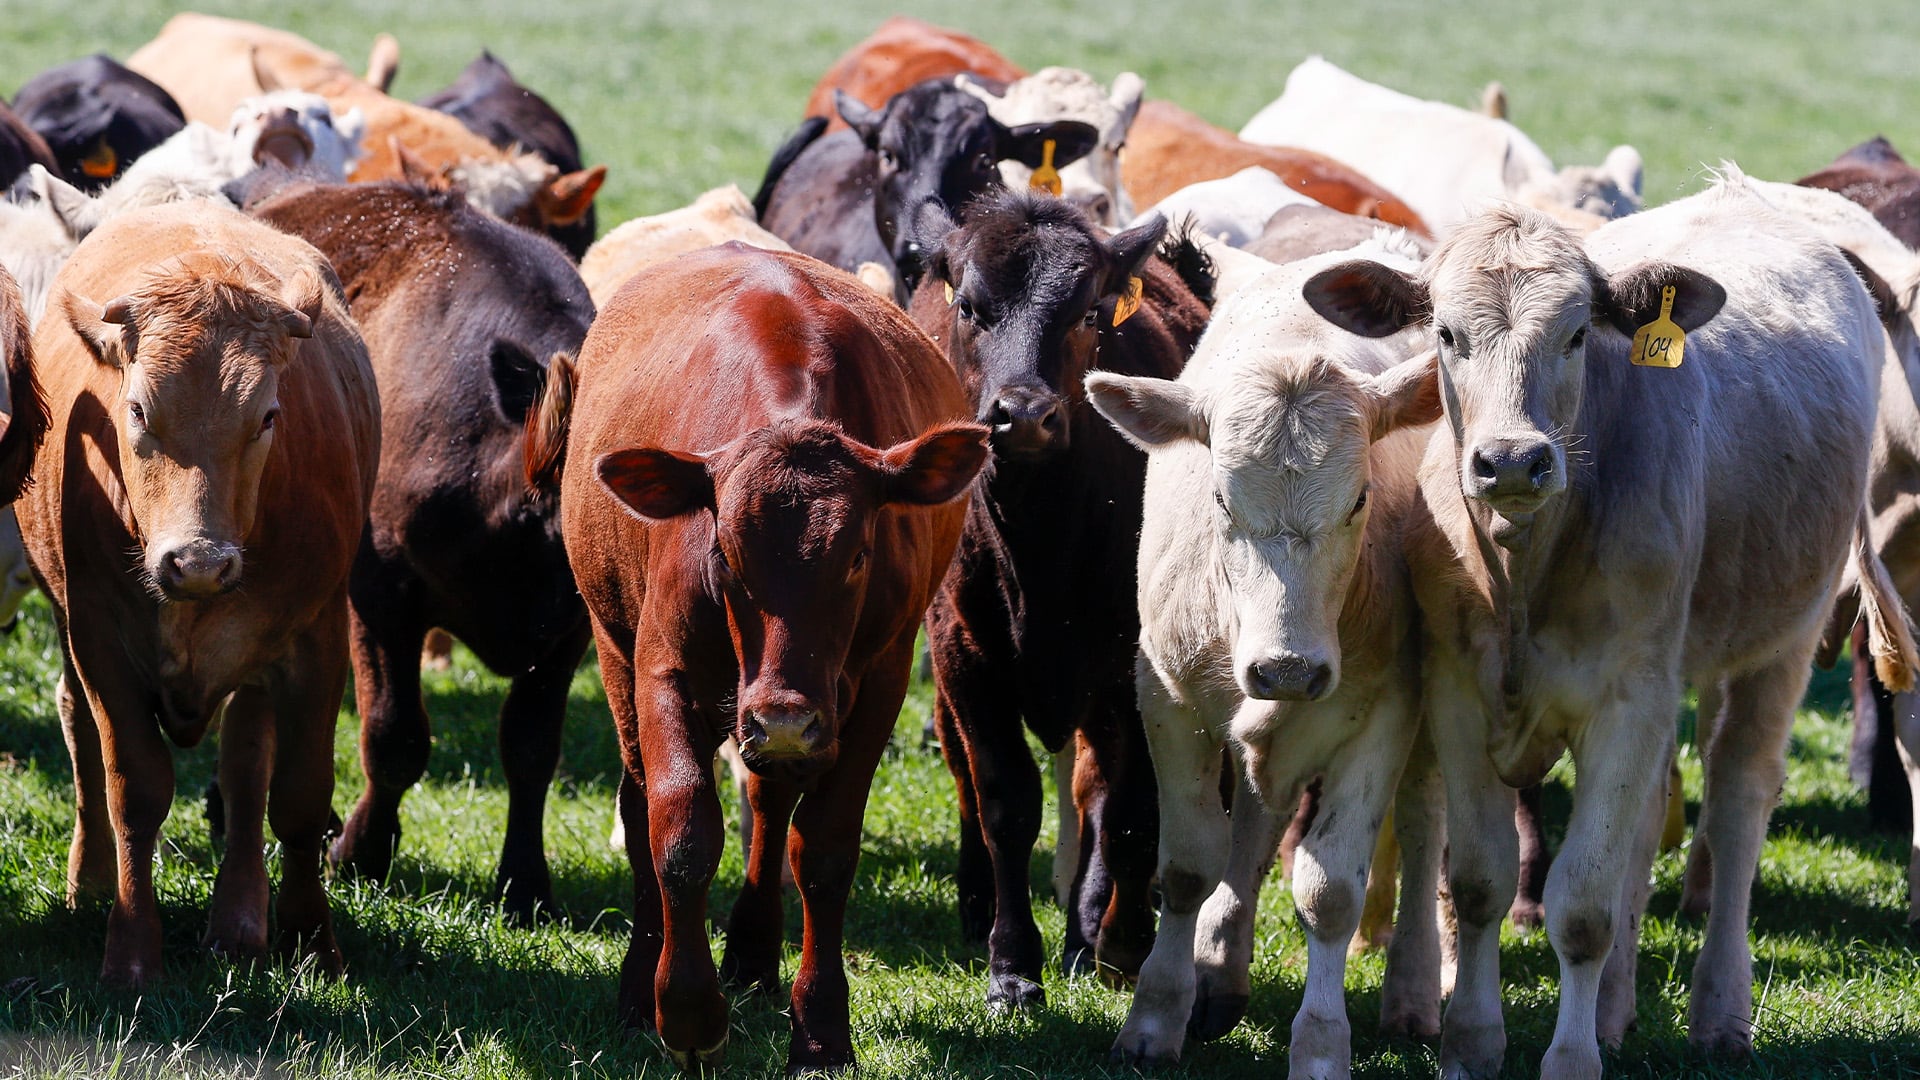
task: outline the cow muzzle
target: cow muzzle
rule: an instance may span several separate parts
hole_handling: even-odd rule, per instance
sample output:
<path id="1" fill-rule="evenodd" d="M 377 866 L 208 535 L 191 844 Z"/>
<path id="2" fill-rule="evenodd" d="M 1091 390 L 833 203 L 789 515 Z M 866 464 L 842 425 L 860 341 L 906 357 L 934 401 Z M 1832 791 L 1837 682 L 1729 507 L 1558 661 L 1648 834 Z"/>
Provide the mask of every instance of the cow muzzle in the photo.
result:
<path id="1" fill-rule="evenodd" d="M 241 579 L 242 561 L 240 549 L 234 544 L 202 538 L 164 550 L 149 564 L 152 575 L 164 596 L 173 601 L 195 601 L 222 595 L 236 586 Z"/>
<path id="2" fill-rule="evenodd" d="M 1009 387 L 999 391 L 981 422 L 990 428 L 990 446 L 997 456 L 1019 459 L 1033 459 L 1045 457 L 1064 451 L 1068 444 L 1067 416 L 1063 404 L 1050 390 L 1026 387 Z"/>
<path id="3" fill-rule="evenodd" d="M 299 114 L 291 108 L 277 110 L 262 120 L 260 133 L 254 145 L 253 157 L 256 163 L 264 165 L 274 161 L 291 169 L 296 169 L 305 164 L 313 156 L 315 148 L 312 139 L 299 123 Z"/>
<path id="4" fill-rule="evenodd" d="M 745 756 L 765 762 L 793 762 L 817 757 L 831 747 L 832 739 L 825 711 L 810 702 L 783 701 L 776 703 L 765 703 L 742 709 L 739 724 L 739 739 Z"/>
<path id="5" fill-rule="evenodd" d="M 1525 513 L 1537 510 L 1548 498 L 1564 489 L 1566 480 L 1560 453 L 1550 439 L 1535 437 L 1489 439 L 1479 442 L 1468 452 L 1462 479 L 1464 493 L 1504 514 Z"/>
<path id="6" fill-rule="evenodd" d="M 1252 661 L 1239 673 L 1243 691 L 1250 697 L 1259 700 L 1308 702 L 1322 700 L 1334 689 L 1335 681 L 1331 665 L 1295 654 L 1279 654 Z"/>

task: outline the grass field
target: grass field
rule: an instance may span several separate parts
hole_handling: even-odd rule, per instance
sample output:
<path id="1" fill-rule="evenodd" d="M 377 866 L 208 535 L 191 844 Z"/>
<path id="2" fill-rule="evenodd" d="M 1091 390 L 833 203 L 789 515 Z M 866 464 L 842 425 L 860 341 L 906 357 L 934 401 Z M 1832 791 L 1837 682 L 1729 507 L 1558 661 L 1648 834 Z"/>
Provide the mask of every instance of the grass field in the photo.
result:
<path id="1" fill-rule="evenodd" d="M 530 932 L 505 927 L 486 903 L 506 804 L 491 725 L 505 687 L 465 655 L 427 685 L 438 740 L 427 782 L 409 798 L 396 881 L 386 890 L 336 882 L 333 907 L 350 977 L 333 983 L 287 968 L 232 969 L 196 947 L 217 859 L 196 798 L 213 770 L 208 749 L 180 755 L 180 791 L 156 874 L 167 928 L 167 982 L 141 997 L 96 989 L 105 911 L 63 905 L 64 856 L 72 812 L 68 764 L 53 707 L 55 656 L 46 606 L 35 600 L 0 653 L 0 1075 L 666 1077 L 673 1069 L 654 1043 L 613 1023 L 615 972 L 625 945 L 630 891 L 625 861 L 605 846 L 618 755 L 592 665 L 575 679 L 563 765 L 547 821 L 562 922 Z M 1106 78 L 1130 66 L 1150 89 L 1233 128 L 1278 92 L 1289 67 L 1316 50 L 1359 73 L 1426 96 L 1469 104 L 1488 78 L 1506 82 L 1518 121 L 1559 161 L 1597 161 L 1612 143 L 1633 142 L 1646 154 L 1651 203 L 1697 189 L 1703 164 L 1731 157 L 1757 177 L 1792 179 L 1875 132 L 1920 153 L 1920 4 L 1620 2 L 1543 19 L 1525 0 L 1485 0 L 1471 9 L 1406 0 L 1289 6 L 1239 0 L 1177 5 L 1118 0 L 1083 8 L 986 0 L 914 13 L 985 36 L 1022 64 L 1072 63 Z M 864 0 L 830 5 L 584 0 L 544 7 L 494 0 L 339 0 L 324 4 L 229 3 L 210 8 L 295 29 L 359 64 L 374 31 L 393 30 L 406 48 L 396 92 L 412 98 L 442 85 L 485 44 L 571 118 L 592 160 L 610 164 L 602 228 L 732 180 L 750 191 L 819 72 L 892 9 Z M 1664 856 L 1641 950 L 1639 1027 L 1611 1064 L 1618 1076 L 1920 1076 L 1920 967 L 1904 925 L 1904 841 L 1864 833 L 1861 803 L 1844 778 L 1844 680 L 1820 677 L 1796 733 L 1790 779 L 1765 852 L 1754 907 L 1757 1062 L 1725 1071 L 1687 1057 L 1682 1018 L 1700 927 L 1674 919 L 1679 861 Z M 1129 999 L 1094 982 L 1049 975 L 1047 1009 L 1019 1018 L 991 1017 L 982 1006 L 984 952 L 959 943 L 951 875 L 956 845 L 951 786 L 936 754 L 919 745 L 927 691 L 917 686 L 876 782 L 848 937 L 858 1051 L 868 1077 L 1125 1076 L 1105 1058 Z M 169 8 L 123 0 L 0 0 L 0 91 L 53 63 L 97 50 L 123 57 L 158 30 Z M 1181 1075 L 1255 1078 L 1284 1070 L 1286 1029 L 1301 996 L 1304 948 L 1284 889 L 1272 884 L 1264 904 L 1250 1020 L 1220 1044 L 1191 1049 Z M 1557 967 L 1543 936 L 1511 937 L 1504 955 L 1511 1076 L 1529 1076 L 1550 1037 Z M 1372 1039 L 1382 965 L 1368 957 L 1349 976 L 1358 1077 L 1431 1076 L 1434 1050 Z M 787 1044 L 782 1001 L 737 1001 L 730 1060 L 735 1076 L 777 1075 Z M 343 709 L 336 745 L 336 806 L 344 810 L 360 788 L 351 709 Z M 715 911 L 724 911 L 742 876 L 732 850 L 717 882 Z M 1046 900 L 1037 904 L 1043 931 L 1057 948 L 1061 917 Z M 1698 797 L 1698 759 L 1687 756 L 1689 792 Z"/>

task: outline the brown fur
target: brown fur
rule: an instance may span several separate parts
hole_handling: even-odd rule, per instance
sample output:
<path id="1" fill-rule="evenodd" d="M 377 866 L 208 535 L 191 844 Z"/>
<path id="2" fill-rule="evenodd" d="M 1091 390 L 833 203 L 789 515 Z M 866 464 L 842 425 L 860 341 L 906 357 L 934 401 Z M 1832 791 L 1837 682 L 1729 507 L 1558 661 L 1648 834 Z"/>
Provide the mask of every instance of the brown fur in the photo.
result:
<path id="1" fill-rule="evenodd" d="M 34 372 L 29 324 L 18 288 L 4 267 L 0 267 L 0 361 L 4 362 L 10 414 L 4 420 L 4 433 L 0 435 L 0 504 L 12 503 L 32 481 L 31 470 L 36 452 L 46 432 L 48 421 L 45 401 Z"/>

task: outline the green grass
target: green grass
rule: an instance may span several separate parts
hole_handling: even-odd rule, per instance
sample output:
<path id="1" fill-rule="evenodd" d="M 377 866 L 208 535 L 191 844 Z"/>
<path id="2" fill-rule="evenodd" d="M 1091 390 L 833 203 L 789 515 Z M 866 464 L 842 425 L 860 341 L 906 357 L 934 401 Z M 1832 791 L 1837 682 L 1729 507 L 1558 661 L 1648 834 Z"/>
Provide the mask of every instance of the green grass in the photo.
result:
<path id="1" fill-rule="evenodd" d="M 96 988 L 105 912 L 65 908 L 61 887 L 72 808 L 68 764 L 53 711 L 50 621 L 38 602 L 0 650 L 0 1076 L 665 1076 L 673 1071 L 655 1044 L 613 1023 L 615 972 L 625 944 L 630 890 L 624 859 L 605 847 L 618 756 L 595 672 L 578 676 L 547 833 L 564 922 L 532 932 L 507 928 L 487 905 L 505 801 L 491 724 L 504 688 L 462 652 L 453 671 L 427 681 L 438 741 L 427 782 L 408 799 L 397 879 L 386 891 L 336 882 L 332 900 L 350 977 L 337 984 L 284 968 L 232 969 L 196 947 L 217 860 L 196 800 L 212 769 L 207 749 L 179 755 L 181 782 L 157 877 L 167 931 L 167 982 L 141 997 Z M 1558 161 L 1597 161 L 1613 142 L 1632 141 L 1646 154 L 1652 203 L 1697 189 L 1702 165 L 1730 156 L 1758 177 L 1793 179 L 1877 131 L 1920 153 L 1919 4 L 1622 2 L 1545 17 L 1524 0 L 1488 0 L 1471 8 L 1407 0 L 1288 5 L 1232 0 L 1182 5 L 1115 0 L 1084 8 L 985 0 L 914 12 L 982 35 L 1027 67 L 1067 62 L 1105 77 L 1131 66 L 1156 93 L 1233 128 L 1278 92 L 1287 69 L 1310 51 L 1413 93 L 1469 104 L 1488 78 L 1507 84 L 1515 117 Z M 412 98 L 446 83 L 484 43 L 561 108 L 609 174 L 602 225 L 680 205 L 720 182 L 752 189 L 819 71 L 892 9 L 869 0 L 829 5 L 581 0 L 553 5 L 352 0 L 298 6 L 252 1 L 208 7 L 296 29 L 359 64 L 374 31 L 395 31 L 406 50 L 396 92 Z M 1862 806 L 1843 774 L 1844 693 L 1826 677 L 1796 731 L 1791 775 L 1763 860 L 1755 905 L 1757 1063 L 1723 1071 L 1687 1057 L 1682 1018 L 1700 928 L 1674 919 L 1679 861 L 1665 856 L 1641 949 L 1640 1026 L 1611 1064 L 1616 1076 L 1920 1076 L 1920 969 L 1904 924 L 1904 840 L 1864 833 Z M 875 785 L 848 940 L 858 1050 L 868 1076 L 1125 1076 L 1104 1057 L 1128 1005 L 1126 995 L 1049 973 L 1049 1007 L 1027 1018 L 991 1017 L 982 1004 L 984 954 L 958 941 L 952 878 L 956 841 L 951 787 L 937 756 L 919 745 L 926 688 L 918 687 Z M 53 63 L 99 49 L 123 57 L 157 31 L 169 9 L 150 0 L 5 0 L 0 90 Z M 1304 948 L 1284 890 L 1271 885 L 1263 913 L 1250 1020 L 1220 1044 L 1192 1049 L 1181 1075 L 1276 1076 L 1300 992 Z M 1504 955 L 1511 1076 L 1530 1076 L 1551 1034 L 1557 966 L 1542 936 L 1511 937 Z M 1434 1050 L 1373 1039 L 1381 965 L 1366 957 L 1348 978 L 1360 1077 L 1432 1075 Z M 737 1001 L 730 1058 L 735 1076 L 778 1074 L 787 1033 L 780 1001 Z M 336 740 L 337 806 L 344 810 L 361 786 L 347 710 Z M 714 910 L 724 912 L 742 876 L 732 850 L 716 883 Z M 1061 915 L 1037 900 L 1043 932 L 1057 949 Z"/>

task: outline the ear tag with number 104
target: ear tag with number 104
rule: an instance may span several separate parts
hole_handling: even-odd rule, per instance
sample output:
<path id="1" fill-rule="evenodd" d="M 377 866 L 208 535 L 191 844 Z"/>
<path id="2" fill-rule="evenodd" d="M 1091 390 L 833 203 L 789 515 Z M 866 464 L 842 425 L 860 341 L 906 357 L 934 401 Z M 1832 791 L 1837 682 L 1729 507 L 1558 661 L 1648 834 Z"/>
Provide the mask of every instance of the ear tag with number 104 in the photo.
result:
<path id="1" fill-rule="evenodd" d="M 1636 365 L 1676 369 L 1684 361 L 1685 331 L 1670 319 L 1677 292 L 1676 286 L 1666 285 L 1663 289 L 1660 314 L 1655 320 L 1639 328 L 1632 341 L 1631 362 Z"/>

